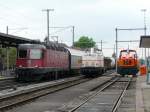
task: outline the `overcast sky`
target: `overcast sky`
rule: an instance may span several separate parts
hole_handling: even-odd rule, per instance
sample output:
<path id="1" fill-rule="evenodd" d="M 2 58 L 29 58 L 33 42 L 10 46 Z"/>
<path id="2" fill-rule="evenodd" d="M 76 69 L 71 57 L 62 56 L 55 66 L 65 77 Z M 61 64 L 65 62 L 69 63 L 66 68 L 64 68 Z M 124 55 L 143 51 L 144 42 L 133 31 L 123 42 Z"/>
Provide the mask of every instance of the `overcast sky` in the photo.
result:
<path id="1" fill-rule="evenodd" d="M 75 40 L 78 40 L 79 36 L 85 35 L 93 38 L 95 42 L 99 42 L 102 40 L 106 42 L 103 44 L 104 52 L 105 56 L 111 56 L 113 49 L 107 49 L 109 48 L 113 48 L 115 43 L 115 28 L 140 28 L 144 26 L 143 13 L 140 9 L 147 9 L 146 14 L 146 23 L 148 28 L 147 33 L 149 35 L 150 17 L 150 6 L 149 8 L 150 0 L 0 0 L 0 32 L 6 32 L 6 26 L 9 25 L 9 33 L 15 35 L 33 39 L 39 39 L 42 41 L 45 37 L 47 33 L 46 27 L 46 12 L 42 12 L 42 9 L 51 8 L 55 10 L 50 13 L 50 27 L 59 26 L 68 26 L 75 25 Z M 59 36 L 59 41 L 63 42 L 69 45 L 73 44 L 72 43 L 72 33 L 71 28 L 58 33 L 54 33 L 57 29 L 50 29 L 51 35 Z M 143 31 L 131 31 L 133 32 L 125 31 L 119 31 L 119 40 L 139 40 L 141 35 L 143 34 Z M 140 43 L 120 43 L 119 46 L 121 48 L 127 48 L 129 44 L 131 48 L 137 49 Z M 141 55 L 141 49 L 138 53 Z M 25 28 L 24 31 L 20 29 Z"/>

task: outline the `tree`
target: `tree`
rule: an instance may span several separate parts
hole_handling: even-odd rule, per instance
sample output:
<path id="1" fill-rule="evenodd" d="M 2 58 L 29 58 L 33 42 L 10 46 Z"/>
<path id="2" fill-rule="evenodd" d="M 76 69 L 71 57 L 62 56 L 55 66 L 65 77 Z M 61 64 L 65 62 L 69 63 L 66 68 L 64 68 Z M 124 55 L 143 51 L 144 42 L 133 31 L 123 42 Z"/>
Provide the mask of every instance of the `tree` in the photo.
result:
<path id="1" fill-rule="evenodd" d="M 14 67 L 14 65 L 16 65 L 17 51 L 17 49 L 12 47 L 9 49 L 9 67 Z"/>
<path id="2" fill-rule="evenodd" d="M 16 63 L 17 53 L 17 49 L 13 47 L 11 47 L 7 50 L 9 50 L 9 67 L 13 67 Z M 6 52 L 6 48 L 0 48 L 0 58 L 2 59 L 2 63 L 4 67 L 5 69 L 7 65 L 7 57 Z"/>
<path id="3" fill-rule="evenodd" d="M 74 44 L 75 47 L 78 47 L 84 49 L 88 48 L 95 47 L 96 43 L 96 42 L 92 40 L 94 39 L 87 37 L 89 36 L 81 36 L 78 41 L 77 40 Z"/>

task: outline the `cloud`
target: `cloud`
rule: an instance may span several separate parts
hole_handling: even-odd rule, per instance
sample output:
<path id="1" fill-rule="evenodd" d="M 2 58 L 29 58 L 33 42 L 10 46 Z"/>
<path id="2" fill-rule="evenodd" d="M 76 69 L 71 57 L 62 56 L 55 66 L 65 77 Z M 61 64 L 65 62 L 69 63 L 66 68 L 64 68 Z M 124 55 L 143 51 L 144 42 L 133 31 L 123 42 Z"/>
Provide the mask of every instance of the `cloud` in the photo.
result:
<path id="1" fill-rule="evenodd" d="M 115 40 L 115 27 L 126 28 L 139 27 L 143 27 L 143 14 L 141 11 L 142 7 L 147 9 L 147 18 L 146 22 L 149 29 L 150 23 L 150 18 L 149 14 L 150 10 L 149 6 L 150 2 L 149 0 L 37 0 L 12 0 L 14 1 L 6 0 L 0 0 L 0 8 L 1 12 L 0 19 L 0 25 L 1 23 L 0 30 L 5 33 L 7 24 L 10 28 L 21 27 L 28 27 L 28 30 L 16 33 L 16 35 L 33 38 L 34 39 L 39 39 L 43 40 L 46 35 L 46 13 L 41 11 L 43 9 L 50 8 L 54 8 L 54 12 L 50 12 L 50 26 L 66 26 L 75 25 L 75 39 L 77 40 L 80 36 L 85 35 L 93 37 L 96 42 L 101 40 L 108 41 L 108 44 L 104 44 L 104 47 L 113 47 Z M 72 37 L 71 28 L 65 31 L 58 34 L 60 39 L 67 43 L 71 45 L 72 41 Z M 122 39 L 126 38 L 127 39 L 133 38 L 134 39 L 138 38 L 142 32 L 136 33 L 131 34 L 126 32 L 119 32 L 119 38 Z M 52 32 L 52 29 L 49 30 Z M 108 55 L 111 53 L 107 54 Z"/>

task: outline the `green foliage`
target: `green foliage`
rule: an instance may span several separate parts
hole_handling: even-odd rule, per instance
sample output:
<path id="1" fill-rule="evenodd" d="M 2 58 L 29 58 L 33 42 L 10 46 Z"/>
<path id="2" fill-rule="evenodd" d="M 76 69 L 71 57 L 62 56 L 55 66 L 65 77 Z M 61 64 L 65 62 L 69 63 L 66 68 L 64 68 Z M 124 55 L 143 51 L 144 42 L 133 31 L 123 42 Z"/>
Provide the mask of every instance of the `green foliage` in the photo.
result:
<path id="1" fill-rule="evenodd" d="M 7 49 L 9 50 L 9 67 L 13 67 L 15 65 L 17 56 L 17 52 L 16 48 L 9 47 L 11 48 Z M 0 58 L 2 59 L 2 63 L 4 67 L 5 69 L 7 65 L 7 52 L 6 48 L 0 48 Z"/>
<path id="2" fill-rule="evenodd" d="M 10 67 L 14 66 L 16 64 L 17 52 L 16 48 L 10 48 L 9 53 L 9 59 Z"/>
<path id="3" fill-rule="evenodd" d="M 92 40 L 94 39 L 87 37 L 89 36 L 81 36 L 78 41 L 77 40 L 74 44 L 75 47 L 83 48 L 82 49 L 88 48 L 95 47 L 96 43 L 96 42 Z"/>

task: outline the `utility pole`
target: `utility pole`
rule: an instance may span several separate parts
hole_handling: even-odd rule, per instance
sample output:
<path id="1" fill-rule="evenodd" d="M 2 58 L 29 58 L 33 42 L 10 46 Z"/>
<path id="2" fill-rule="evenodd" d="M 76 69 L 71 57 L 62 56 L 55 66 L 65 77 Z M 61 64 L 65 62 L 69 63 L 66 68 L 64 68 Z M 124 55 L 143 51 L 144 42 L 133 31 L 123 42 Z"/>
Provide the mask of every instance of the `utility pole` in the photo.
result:
<path id="1" fill-rule="evenodd" d="M 49 13 L 50 11 L 54 11 L 54 9 L 45 9 L 41 11 L 46 11 L 47 13 L 47 41 L 49 41 Z"/>
<path id="2" fill-rule="evenodd" d="M 103 49 L 103 43 L 108 43 L 105 41 L 101 40 L 100 42 L 96 42 L 96 43 L 100 43 L 100 48 L 102 52 Z"/>
<path id="3" fill-rule="evenodd" d="M 8 34 L 8 25 L 6 28 L 6 34 Z"/>
<path id="4" fill-rule="evenodd" d="M 101 52 L 102 50 L 102 45 L 103 43 L 101 39 L 101 41 Z"/>
<path id="5" fill-rule="evenodd" d="M 115 43 L 114 45 L 114 56 L 116 57 L 116 53 L 115 50 L 116 50 L 115 47 Z M 116 59 L 117 58 L 115 58 L 115 59 Z"/>
<path id="6" fill-rule="evenodd" d="M 74 33 L 75 35 L 74 31 L 75 27 L 73 25 L 72 27 L 72 32 L 73 44 L 72 42 L 73 45 L 72 46 L 74 47 L 74 35 L 75 37 Z"/>
<path id="7" fill-rule="evenodd" d="M 117 74 L 117 69 L 118 65 L 117 61 L 118 53 L 118 31 L 117 33 L 118 29 L 117 28 L 115 29 L 116 33 L 116 56 L 115 60 L 116 68 L 116 72 Z"/>
<path id="8" fill-rule="evenodd" d="M 6 49 L 7 61 L 7 73 L 8 75 L 9 67 L 9 47 L 7 45 Z M 6 29 L 6 33 L 8 36 L 8 30 L 9 30 L 7 25 Z"/>
<path id="9" fill-rule="evenodd" d="M 102 39 L 101 41 L 101 52 L 102 50 Z"/>

